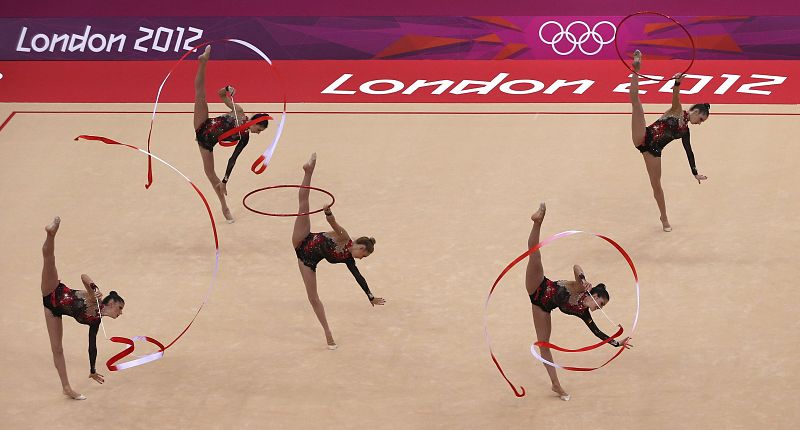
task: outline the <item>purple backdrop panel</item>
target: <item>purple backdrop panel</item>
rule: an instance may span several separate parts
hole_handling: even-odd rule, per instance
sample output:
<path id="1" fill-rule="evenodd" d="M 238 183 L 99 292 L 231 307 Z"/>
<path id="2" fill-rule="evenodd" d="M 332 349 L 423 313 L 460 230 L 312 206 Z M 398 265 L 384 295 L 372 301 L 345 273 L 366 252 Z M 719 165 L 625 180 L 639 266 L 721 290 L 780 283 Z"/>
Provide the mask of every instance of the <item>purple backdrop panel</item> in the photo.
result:
<path id="1" fill-rule="evenodd" d="M 179 57 L 182 52 L 203 41 L 236 38 L 253 43 L 276 60 L 357 60 L 380 59 L 440 60 L 567 59 L 604 60 L 617 58 L 613 42 L 616 33 L 624 50 L 641 49 L 653 58 L 678 59 L 692 56 L 683 30 L 663 19 L 633 19 L 616 29 L 624 16 L 476 16 L 284 17 L 46 18 L 0 18 L 0 60 L 167 60 Z M 743 16 L 675 16 L 691 34 L 696 44 L 697 60 L 800 60 L 800 16 Z M 214 51 L 216 59 L 253 59 L 253 54 L 247 49 L 227 44 Z"/>
<path id="2" fill-rule="evenodd" d="M 800 15 L 800 2 L 793 0 L 747 1 L 715 0 L 537 0 L 510 0 L 496 1 L 476 0 L 440 1 L 422 0 L 309 0 L 282 2 L 259 0 L 169 0 L 75 0 L 71 1 L 57 0 L 21 1 L 3 0 L 0 17 L 189 17 L 206 16 L 210 17 L 229 16 L 252 17 L 273 16 L 503 16 L 549 15 L 558 16 L 581 15 L 587 16 L 626 15 L 638 11 L 653 10 L 672 15 L 692 14 L 699 15 Z"/>

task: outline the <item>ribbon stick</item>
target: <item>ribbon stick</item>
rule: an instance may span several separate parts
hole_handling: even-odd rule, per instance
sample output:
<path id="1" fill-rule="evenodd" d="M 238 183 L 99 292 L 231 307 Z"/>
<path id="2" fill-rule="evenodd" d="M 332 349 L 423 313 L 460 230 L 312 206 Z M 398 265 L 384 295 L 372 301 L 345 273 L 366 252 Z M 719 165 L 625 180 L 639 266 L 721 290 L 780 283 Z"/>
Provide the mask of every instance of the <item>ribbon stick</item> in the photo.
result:
<path id="1" fill-rule="evenodd" d="M 132 338 L 116 337 L 110 338 L 112 342 L 129 345 L 126 349 L 110 358 L 106 364 L 110 371 L 124 370 L 154 361 L 163 357 L 166 350 L 176 343 L 189 329 L 209 299 L 216 283 L 219 267 L 220 254 L 218 234 L 213 214 L 206 198 L 196 185 L 185 175 L 169 163 L 155 155 L 138 147 L 100 136 L 80 135 L 75 140 L 97 141 L 106 144 L 126 147 L 137 151 L 145 155 L 149 158 L 154 158 L 173 170 L 185 179 L 201 199 L 208 215 L 212 230 L 215 255 L 212 278 L 201 304 L 191 320 L 173 340 L 165 346 L 156 339 L 146 336 L 136 336 Z M 159 351 L 117 364 L 121 360 L 132 353 L 135 349 L 134 340 L 149 342 L 159 347 Z"/>

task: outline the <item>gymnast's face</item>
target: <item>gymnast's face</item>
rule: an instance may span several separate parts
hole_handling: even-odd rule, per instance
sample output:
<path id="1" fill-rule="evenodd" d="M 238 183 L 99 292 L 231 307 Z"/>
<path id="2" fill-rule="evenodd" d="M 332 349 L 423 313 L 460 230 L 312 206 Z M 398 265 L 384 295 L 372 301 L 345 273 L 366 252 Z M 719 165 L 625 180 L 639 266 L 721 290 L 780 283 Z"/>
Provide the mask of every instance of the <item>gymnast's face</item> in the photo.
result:
<path id="1" fill-rule="evenodd" d="M 600 308 L 604 307 L 607 303 L 606 299 L 600 297 L 596 294 L 591 295 L 594 299 L 593 301 L 591 297 L 587 297 L 584 299 L 584 303 L 590 311 L 595 311 Z"/>
<path id="2" fill-rule="evenodd" d="M 351 249 L 351 255 L 354 257 L 352 258 L 361 259 L 369 256 L 371 254 L 366 250 L 366 246 L 362 244 L 354 244 Z"/>
<path id="3" fill-rule="evenodd" d="M 258 134 L 263 131 L 267 128 L 264 124 L 258 123 L 260 124 L 254 124 L 249 127 L 249 131 L 253 133 Z"/>
<path id="4" fill-rule="evenodd" d="M 701 124 L 707 120 L 709 115 L 701 113 L 698 109 L 694 109 L 689 112 L 689 119 L 690 123 L 695 124 Z"/>
<path id="5" fill-rule="evenodd" d="M 115 301 L 111 301 L 109 304 L 105 305 L 104 309 L 106 316 L 110 317 L 114 319 L 118 318 L 122 313 L 124 306 L 124 302 Z"/>

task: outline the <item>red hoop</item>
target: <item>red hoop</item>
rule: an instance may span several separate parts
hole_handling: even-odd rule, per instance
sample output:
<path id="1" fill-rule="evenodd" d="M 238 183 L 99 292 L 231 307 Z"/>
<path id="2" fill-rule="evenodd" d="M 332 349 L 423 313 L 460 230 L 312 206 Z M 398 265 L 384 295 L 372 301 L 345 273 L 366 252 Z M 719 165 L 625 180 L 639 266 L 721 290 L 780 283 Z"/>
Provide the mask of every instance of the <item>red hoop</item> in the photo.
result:
<path id="1" fill-rule="evenodd" d="M 619 58 L 628 70 L 640 77 L 646 79 L 659 81 L 663 81 L 666 79 L 672 79 L 665 77 L 660 79 L 656 79 L 651 76 L 643 75 L 633 70 L 623 57 L 618 46 L 618 38 L 619 30 L 627 19 L 635 16 L 649 14 L 663 17 L 673 22 L 685 32 L 692 46 L 692 58 L 686 69 L 679 74 L 683 75 L 686 74 L 692 66 L 696 58 L 696 46 L 693 38 L 687 29 L 676 20 L 669 16 L 658 12 L 650 11 L 643 11 L 631 14 L 622 19 L 617 26 L 617 30 L 614 39 L 614 46 Z"/>
<path id="2" fill-rule="evenodd" d="M 296 188 L 313 190 L 321 192 L 328 195 L 331 199 L 330 206 L 333 206 L 335 202 L 335 197 L 329 192 L 320 188 L 310 186 L 298 185 L 277 185 L 273 186 L 270 186 L 254 190 L 244 196 L 242 202 L 245 208 L 255 213 L 268 216 L 284 217 L 299 216 L 314 214 L 323 211 L 324 207 L 314 211 L 299 213 L 275 213 L 265 212 L 254 209 L 247 205 L 246 201 L 248 197 L 258 192 L 259 192 L 271 189 L 284 188 Z"/>

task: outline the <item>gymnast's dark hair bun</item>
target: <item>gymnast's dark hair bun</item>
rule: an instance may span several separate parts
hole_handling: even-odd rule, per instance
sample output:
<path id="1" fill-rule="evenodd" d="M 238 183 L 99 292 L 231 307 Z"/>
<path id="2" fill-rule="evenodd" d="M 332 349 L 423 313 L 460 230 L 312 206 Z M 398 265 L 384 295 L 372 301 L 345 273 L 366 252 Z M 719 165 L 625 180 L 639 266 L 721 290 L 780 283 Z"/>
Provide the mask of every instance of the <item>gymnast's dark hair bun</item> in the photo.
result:
<path id="1" fill-rule="evenodd" d="M 591 289 L 590 292 L 591 295 L 596 295 L 600 298 L 602 298 L 606 300 L 607 301 L 611 300 L 610 299 L 609 293 L 607 292 L 605 284 L 601 283 L 599 283 Z"/>
<path id="2" fill-rule="evenodd" d="M 710 104 L 706 103 L 702 103 L 700 104 L 696 104 L 692 106 L 690 110 L 697 110 L 702 114 L 709 115 L 710 111 Z"/>
<path id="3" fill-rule="evenodd" d="M 112 301 L 123 303 L 124 303 L 124 299 L 115 291 L 111 290 L 109 293 L 103 300 L 103 304 L 108 304 Z"/>
<path id="4" fill-rule="evenodd" d="M 263 117 L 267 117 L 271 115 L 264 113 L 258 113 L 251 116 L 250 120 L 255 120 Z M 261 125 L 266 129 L 267 128 L 269 124 L 269 120 L 264 121 L 257 123 Z"/>
<path id="5" fill-rule="evenodd" d="M 367 252 L 372 253 L 374 250 L 374 246 L 376 242 L 376 240 L 372 237 L 368 237 L 364 236 L 359 238 L 356 241 L 357 244 L 364 245 L 366 248 Z"/>

